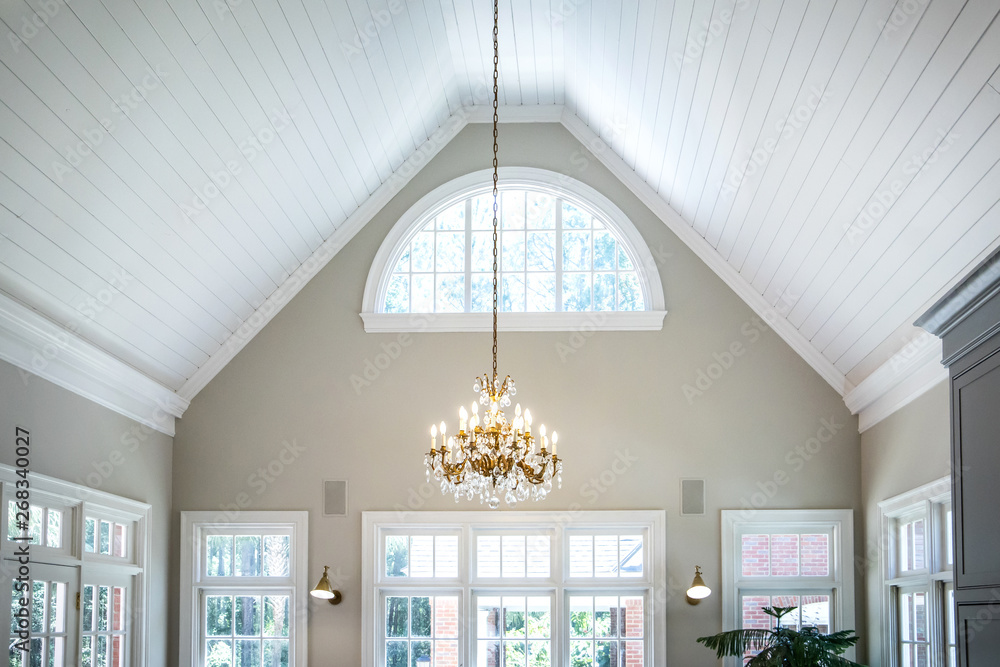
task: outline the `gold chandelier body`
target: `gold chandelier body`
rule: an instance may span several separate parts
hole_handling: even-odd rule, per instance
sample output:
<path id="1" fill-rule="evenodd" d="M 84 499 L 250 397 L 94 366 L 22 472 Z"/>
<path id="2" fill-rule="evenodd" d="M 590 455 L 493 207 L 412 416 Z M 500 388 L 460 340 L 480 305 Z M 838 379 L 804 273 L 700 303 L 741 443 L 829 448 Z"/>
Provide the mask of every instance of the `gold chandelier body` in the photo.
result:
<path id="1" fill-rule="evenodd" d="M 511 508 L 519 501 L 544 499 L 551 490 L 553 477 L 560 488 L 562 481 L 562 463 L 556 454 L 558 435 L 553 431 L 551 453 L 544 425 L 540 425 L 538 438 L 532 435 L 530 410 L 521 411 L 520 403 L 516 405 L 514 419 L 508 423 L 503 409 L 511 404 L 511 398 L 518 391 L 509 375 L 500 383 L 497 371 L 497 319 L 499 299 L 498 278 L 498 0 L 494 0 L 493 46 L 494 50 L 493 91 L 493 322 L 492 375 L 485 373 L 475 381 L 473 390 L 480 395 L 478 402 L 472 402 L 472 414 L 461 407 L 459 431 L 456 436 L 446 436 L 446 423 L 440 423 L 440 449 L 438 449 L 438 427 L 431 426 L 431 450 L 424 456 L 428 482 L 432 476 L 441 483 L 442 494 L 453 494 L 457 503 L 464 495 L 469 501 L 477 496 L 492 509 L 499 507 L 501 495 Z M 483 420 L 479 418 L 479 404 L 485 406 Z"/>

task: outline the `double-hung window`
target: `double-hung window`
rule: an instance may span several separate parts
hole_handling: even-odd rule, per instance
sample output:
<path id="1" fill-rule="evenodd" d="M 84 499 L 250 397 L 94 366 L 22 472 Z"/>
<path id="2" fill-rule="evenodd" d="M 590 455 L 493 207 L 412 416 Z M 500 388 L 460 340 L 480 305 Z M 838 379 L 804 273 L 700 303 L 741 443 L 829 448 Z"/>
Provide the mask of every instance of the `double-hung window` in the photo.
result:
<path id="1" fill-rule="evenodd" d="M 306 572 L 308 512 L 245 512 L 234 518 L 224 518 L 213 512 L 182 512 L 181 610 L 181 643 L 185 663 L 202 667 L 224 667 L 234 665 L 245 667 L 287 667 L 306 664 Z"/>
<path id="2" fill-rule="evenodd" d="M 665 591 L 664 513 L 659 511 L 621 512 L 506 512 L 502 514 L 477 512 L 364 512 L 364 631 L 364 664 L 382 667 L 412 667 L 416 666 L 547 667 L 555 665 L 641 667 L 663 662 L 665 626 L 663 600 L 656 601 L 656 590 Z"/>
<path id="3" fill-rule="evenodd" d="M 751 512 L 723 510 L 723 591 L 723 628 L 772 628 L 774 619 L 762 612 L 763 607 L 796 607 L 795 611 L 783 618 L 783 625 L 795 628 L 816 627 L 822 634 L 854 628 L 853 535 L 853 520 L 851 510 L 756 510 Z M 732 658 L 727 665 L 741 664 Z"/>
<path id="4" fill-rule="evenodd" d="M 883 663 L 891 667 L 952 667 L 957 664 L 953 611 L 954 605 L 951 492 L 950 478 L 945 478 L 880 503 L 880 522 L 884 548 L 881 553 L 883 628 Z"/>

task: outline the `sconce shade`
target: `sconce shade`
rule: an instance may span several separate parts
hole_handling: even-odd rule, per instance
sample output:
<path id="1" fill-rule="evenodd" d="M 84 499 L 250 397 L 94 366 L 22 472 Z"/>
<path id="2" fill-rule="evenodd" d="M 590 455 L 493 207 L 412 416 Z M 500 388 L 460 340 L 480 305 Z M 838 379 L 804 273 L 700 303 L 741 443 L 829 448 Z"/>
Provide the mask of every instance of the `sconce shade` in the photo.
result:
<path id="1" fill-rule="evenodd" d="M 700 567 L 696 565 L 696 572 L 691 587 L 686 591 L 686 596 L 694 600 L 699 600 L 708 597 L 711 593 L 711 589 L 707 587 L 701 575 Z"/>
<path id="2" fill-rule="evenodd" d="M 340 603 L 342 596 L 340 592 L 333 589 L 328 576 L 328 572 L 329 566 L 324 566 L 324 572 L 320 580 L 314 589 L 310 591 L 310 595 L 319 599 L 323 599 L 328 600 L 331 604 L 335 605 Z"/>

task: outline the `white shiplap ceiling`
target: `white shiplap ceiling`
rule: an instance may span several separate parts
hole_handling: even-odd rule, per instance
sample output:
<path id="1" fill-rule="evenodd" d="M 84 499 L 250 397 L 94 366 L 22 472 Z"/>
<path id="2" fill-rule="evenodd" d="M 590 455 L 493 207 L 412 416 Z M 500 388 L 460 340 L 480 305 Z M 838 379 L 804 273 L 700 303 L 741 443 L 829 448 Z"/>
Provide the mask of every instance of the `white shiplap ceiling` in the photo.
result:
<path id="1" fill-rule="evenodd" d="M 440 148 L 440 127 L 448 138 L 470 118 L 468 107 L 488 103 L 491 90 L 491 2 L 479 0 L 3 0 L 0 11 L 0 284 L 8 319 L 24 323 L 39 314 L 164 387 L 185 404 L 313 271 L 302 263 L 328 259 L 392 192 L 406 159 Z M 581 139 L 599 137 L 612 148 L 601 158 L 757 310 L 772 309 L 781 334 L 858 409 L 898 383 L 898 368 L 933 359 L 909 322 L 1000 241 L 1000 2 L 946 0 L 681 0 L 669 1 L 500 0 L 501 105 L 556 114 Z M 0 352 L 0 356 L 26 367 L 33 355 Z"/>

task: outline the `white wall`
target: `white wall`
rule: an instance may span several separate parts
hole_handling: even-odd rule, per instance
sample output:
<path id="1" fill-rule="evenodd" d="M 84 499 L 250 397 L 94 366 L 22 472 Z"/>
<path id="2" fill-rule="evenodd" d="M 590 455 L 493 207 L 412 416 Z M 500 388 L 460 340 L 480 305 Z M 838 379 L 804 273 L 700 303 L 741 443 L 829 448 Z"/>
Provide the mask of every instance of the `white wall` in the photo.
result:
<path id="1" fill-rule="evenodd" d="M 865 539 L 864 548 L 857 546 L 862 555 L 855 565 L 866 574 L 868 657 L 871 667 L 881 666 L 883 645 L 881 634 L 884 629 L 882 603 L 878 574 L 881 539 L 879 532 L 878 503 L 946 476 L 950 474 L 950 415 L 948 382 L 942 382 L 931 390 L 862 434 L 862 499 L 864 507 Z"/>
<path id="2" fill-rule="evenodd" d="M 693 640 L 720 630 L 720 510 L 756 500 L 765 508 L 861 508 L 858 426 L 838 395 L 630 193 L 559 125 L 504 125 L 501 136 L 501 164 L 547 168 L 577 177 L 613 200 L 630 216 L 658 258 L 669 312 L 662 332 L 610 332 L 574 340 L 569 332 L 501 334 L 499 369 L 518 380 L 518 400 L 532 409 L 537 421 L 559 430 L 566 468 L 565 485 L 538 510 L 665 508 L 668 514 L 668 660 L 675 666 L 716 665 L 713 654 Z M 398 337 L 366 334 L 358 315 L 368 268 L 383 238 L 401 214 L 427 191 L 464 173 L 488 167 L 491 133 L 487 126 L 470 126 L 440 153 L 194 400 L 176 429 L 173 521 L 175 538 L 181 510 L 215 510 L 242 501 L 247 509 L 308 509 L 310 513 L 310 579 L 317 579 L 325 563 L 340 575 L 344 601 L 339 607 L 314 603 L 310 623 L 310 663 L 356 667 L 360 664 L 361 608 L 361 510 L 456 509 L 456 503 L 425 486 L 422 458 L 431 421 L 455 420 L 458 406 L 473 400 L 472 379 L 490 364 L 489 334 L 418 334 L 371 384 L 356 392 L 349 381 Z M 681 389 L 738 341 L 745 350 L 702 395 L 689 402 Z M 679 517 L 679 478 L 706 477 L 709 513 L 703 517 Z M 322 517 L 322 479 L 348 479 L 350 487 L 348 518 Z M 696 608 L 685 604 L 683 594 L 699 564 L 715 594 Z M 302 450 L 269 481 L 257 471 L 276 461 L 291 441 Z M 835 435 L 811 453 L 803 449 L 829 421 L 834 424 Z M 583 345 L 563 360 L 556 347 L 575 340 Z M 788 474 L 782 486 L 771 483 L 776 471 Z"/>
<path id="3" fill-rule="evenodd" d="M 171 497 L 171 438 L 0 360 L 0 463 L 14 466 L 15 458 L 13 447 L 15 428 L 19 426 L 30 430 L 32 444 L 31 471 L 151 504 L 152 508 L 149 524 L 152 542 L 148 572 L 150 576 L 149 621 L 149 667 L 166 666 L 168 617 L 167 588 L 170 555 L 169 524 Z"/>

